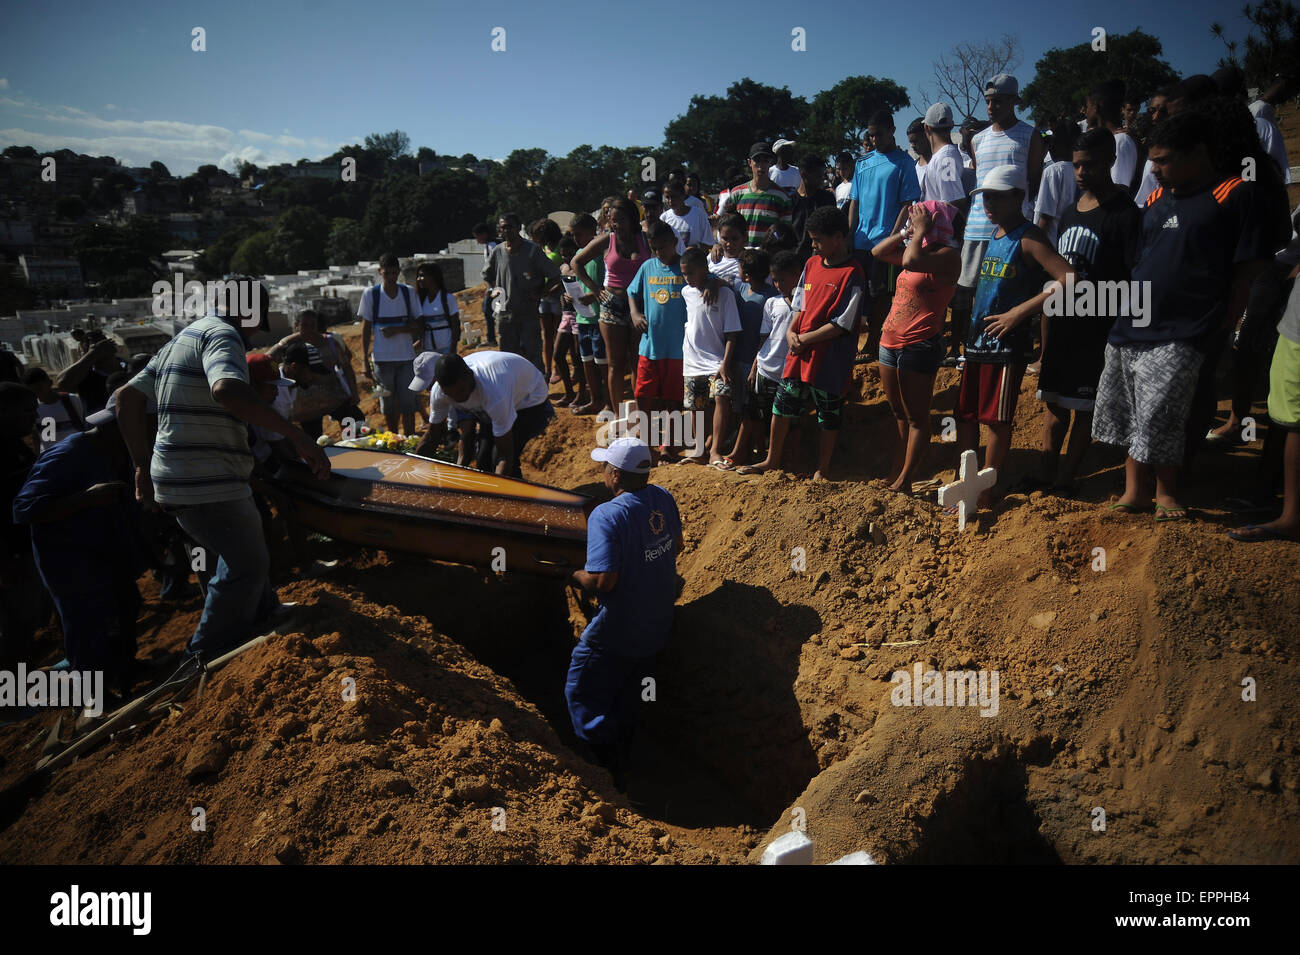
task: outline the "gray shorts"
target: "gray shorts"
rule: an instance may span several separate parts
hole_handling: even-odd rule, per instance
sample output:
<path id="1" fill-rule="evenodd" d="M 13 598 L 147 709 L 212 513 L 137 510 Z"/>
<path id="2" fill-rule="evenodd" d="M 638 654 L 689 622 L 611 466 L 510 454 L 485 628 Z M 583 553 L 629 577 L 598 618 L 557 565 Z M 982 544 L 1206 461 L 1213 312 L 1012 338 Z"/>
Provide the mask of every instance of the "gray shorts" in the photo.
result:
<path id="1" fill-rule="evenodd" d="M 1174 342 L 1148 346 L 1106 344 L 1105 365 L 1097 391 L 1092 433 L 1095 440 L 1126 448 L 1129 456 L 1140 463 L 1157 466 L 1180 466 L 1185 451 L 1185 431 L 1199 372 L 1205 356 L 1187 342 Z"/>
<path id="2" fill-rule="evenodd" d="M 380 398 L 380 409 L 382 414 L 413 414 L 416 409 L 415 393 L 411 391 L 409 387 L 414 377 L 412 360 L 403 361 L 376 361 L 379 382 L 390 395 Z"/>
<path id="3" fill-rule="evenodd" d="M 970 305 L 973 298 L 973 292 L 978 283 L 981 265 L 987 250 L 988 240 L 966 239 L 962 245 L 961 256 L 962 268 L 957 282 L 958 287 L 952 301 L 959 307 Z"/>

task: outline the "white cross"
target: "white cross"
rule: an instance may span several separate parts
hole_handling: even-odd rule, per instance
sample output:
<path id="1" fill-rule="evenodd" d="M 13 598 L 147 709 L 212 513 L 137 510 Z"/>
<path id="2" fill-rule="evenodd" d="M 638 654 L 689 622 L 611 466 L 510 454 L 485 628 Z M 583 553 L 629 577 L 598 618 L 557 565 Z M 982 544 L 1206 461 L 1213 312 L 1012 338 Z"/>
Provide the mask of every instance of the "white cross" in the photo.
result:
<path id="1" fill-rule="evenodd" d="M 975 450 L 966 450 L 961 455 L 958 481 L 943 486 L 939 489 L 937 499 L 940 507 L 946 507 L 953 503 L 958 505 L 958 531 L 964 530 L 969 515 L 973 515 L 976 509 L 976 503 L 980 494 L 995 484 L 997 476 L 994 468 L 986 468 L 977 471 L 977 455 Z"/>

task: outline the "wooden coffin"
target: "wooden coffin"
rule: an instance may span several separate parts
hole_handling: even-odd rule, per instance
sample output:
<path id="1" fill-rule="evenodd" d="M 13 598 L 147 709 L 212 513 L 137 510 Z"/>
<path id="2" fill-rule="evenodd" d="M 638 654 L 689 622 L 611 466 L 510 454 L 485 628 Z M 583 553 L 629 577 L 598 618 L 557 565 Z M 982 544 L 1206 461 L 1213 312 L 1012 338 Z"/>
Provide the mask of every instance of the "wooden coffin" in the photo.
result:
<path id="1" fill-rule="evenodd" d="M 327 480 L 317 480 L 301 462 L 284 463 L 276 475 L 260 482 L 289 519 L 338 540 L 452 562 L 488 567 L 503 556 L 506 572 L 563 577 L 586 563 L 586 515 L 596 502 L 588 497 L 513 478 L 503 477 L 419 456 L 382 451 L 328 447 L 333 472 Z"/>

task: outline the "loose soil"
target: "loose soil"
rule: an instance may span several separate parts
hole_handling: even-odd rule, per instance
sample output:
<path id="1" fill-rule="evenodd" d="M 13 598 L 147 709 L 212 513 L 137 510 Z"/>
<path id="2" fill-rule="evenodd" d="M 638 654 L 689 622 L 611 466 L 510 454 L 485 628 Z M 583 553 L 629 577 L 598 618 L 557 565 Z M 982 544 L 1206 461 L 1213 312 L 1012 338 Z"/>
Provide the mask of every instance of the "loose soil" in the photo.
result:
<path id="1" fill-rule="evenodd" d="M 873 365 L 857 369 L 829 484 L 811 482 L 816 428 L 797 427 L 786 472 L 749 477 L 693 466 L 659 466 L 652 477 L 678 500 L 687 537 L 672 642 L 650 668 L 655 699 L 642 702 L 627 795 L 584 756 L 568 725 L 562 690 L 568 654 L 590 610 L 558 583 L 317 542 L 313 553 L 341 564 L 323 581 L 279 580 L 281 597 L 305 606 L 292 631 L 240 656 L 171 715 L 124 734 L 37 786 L 22 787 L 55 714 L 0 729 L 0 861 L 124 863 L 471 862 L 752 863 L 772 839 L 804 820 L 820 864 L 861 849 L 884 863 L 1239 863 L 1300 861 L 1300 740 L 1294 706 L 1300 575 L 1294 544 L 1233 545 L 1224 532 L 1239 523 L 1220 504 L 1254 472 L 1259 446 L 1203 453 L 1185 495 L 1196 520 L 1166 526 L 1105 508 L 1123 484 L 1122 457 L 1109 447 L 1090 450 L 1076 500 L 1016 492 L 961 533 L 929 498 L 894 495 L 883 485 L 893 423 Z M 559 410 L 554 425 L 525 449 L 525 478 L 600 497 L 600 466 L 590 460 L 596 422 Z M 996 716 L 967 707 L 891 705 L 894 671 L 921 669 L 998 671 L 1000 698 Z M 140 656 L 156 662 L 184 645 L 201 611 L 199 600 L 165 605 L 146 576 Z M 1026 378 L 1007 472 L 1025 474 L 1035 461 L 1041 409 Z M 924 477 L 951 480 L 958 460 L 954 444 L 935 441 Z M 935 389 L 934 433 L 954 404 L 957 374 L 943 369 Z M 61 656 L 57 626 L 42 632 L 43 663 Z M 458 295 L 463 314 L 477 319 L 482 288 Z M 372 397 L 362 407 L 379 424 Z"/>

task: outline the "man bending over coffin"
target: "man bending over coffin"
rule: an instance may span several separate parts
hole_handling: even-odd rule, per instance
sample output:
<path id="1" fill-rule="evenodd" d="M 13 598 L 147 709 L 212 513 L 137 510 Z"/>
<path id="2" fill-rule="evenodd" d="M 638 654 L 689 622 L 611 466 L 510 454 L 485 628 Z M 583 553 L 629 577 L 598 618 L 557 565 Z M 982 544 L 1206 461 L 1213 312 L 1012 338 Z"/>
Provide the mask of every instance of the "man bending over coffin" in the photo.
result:
<path id="1" fill-rule="evenodd" d="M 461 434 L 457 464 L 521 479 L 520 455 L 526 442 L 541 433 L 555 416 L 544 375 L 527 358 L 507 352 L 481 350 L 464 357 L 425 352 L 415 359 L 411 391 L 430 391 L 429 427 L 415 453 L 430 456 L 445 436 L 448 418 Z"/>

